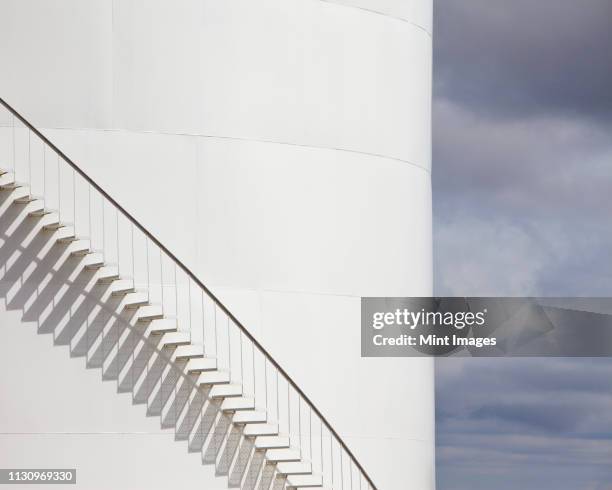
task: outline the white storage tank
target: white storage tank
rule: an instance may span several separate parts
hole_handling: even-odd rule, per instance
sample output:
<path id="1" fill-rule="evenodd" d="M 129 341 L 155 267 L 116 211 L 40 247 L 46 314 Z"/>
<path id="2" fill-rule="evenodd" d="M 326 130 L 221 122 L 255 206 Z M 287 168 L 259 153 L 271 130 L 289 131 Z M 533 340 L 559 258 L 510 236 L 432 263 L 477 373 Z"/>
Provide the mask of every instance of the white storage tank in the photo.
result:
<path id="1" fill-rule="evenodd" d="M 20 111 L 185 262 L 229 306 L 294 379 L 339 432 L 380 490 L 434 489 L 434 386 L 432 361 L 421 359 L 360 359 L 360 296 L 424 296 L 432 294 L 431 171 L 432 0 L 59 0 L 0 0 L 0 96 Z M 148 439 L 109 433 L 104 442 L 115 453 L 113 473 L 146 474 L 147 488 L 165 488 L 167 481 L 155 474 L 168 470 L 133 455 Z M 175 488 L 185 488 L 199 465 L 182 450 L 172 450 L 164 457 L 181 461 Z M 76 435 L 63 443 L 75 457 L 95 450 L 96 440 Z M 26 433 L 32 420 L 5 407 L 1 420 Z M 53 445 L 32 437 L 23 444 L 42 461 Z M 60 427 L 40 414 L 37 432 L 44 433 Z M 108 432 L 106 424 L 88 423 L 84 412 L 82 425 L 92 432 Z M 224 488 L 225 481 L 211 475 L 201 488 Z M 118 485 L 98 474 L 100 488 Z M 82 471 L 95 464 L 81 460 Z"/>

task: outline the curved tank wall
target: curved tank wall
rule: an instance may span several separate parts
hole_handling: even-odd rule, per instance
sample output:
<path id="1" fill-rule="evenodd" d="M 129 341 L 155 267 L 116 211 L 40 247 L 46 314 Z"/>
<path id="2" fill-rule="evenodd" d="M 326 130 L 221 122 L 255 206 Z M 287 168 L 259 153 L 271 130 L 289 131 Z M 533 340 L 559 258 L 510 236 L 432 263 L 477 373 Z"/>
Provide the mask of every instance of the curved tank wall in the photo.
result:
<path id="1" fill-rule="evenodd" d="M 430 160 L 431 38 L 432 0 L 89 0 L 0 0 L 0 94 L 40 128 L 173 250 L 229 305 L 303 388 L 342 435 L 381 489 L 434 488 L 434 444 L 433 363 L 419 359 L 360 359 L 359 354 L 359 296 L 428 295 L 432 293 Z"/>

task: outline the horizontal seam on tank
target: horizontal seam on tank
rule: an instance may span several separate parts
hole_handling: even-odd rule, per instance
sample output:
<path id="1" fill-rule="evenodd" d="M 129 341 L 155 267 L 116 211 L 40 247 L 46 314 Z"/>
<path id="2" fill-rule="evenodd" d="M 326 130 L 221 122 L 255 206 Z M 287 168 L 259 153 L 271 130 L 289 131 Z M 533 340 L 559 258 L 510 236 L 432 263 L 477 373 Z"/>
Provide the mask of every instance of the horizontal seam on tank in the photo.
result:
<path id="1" fill-rule="evenodd" d="M 0 435 L 7 436 L 20 436 L 43 435 L 59 435 L 63 436 L 78 435 L 141 435 L 164 436 L 168 435 L 164 432 L 152 432 L 118 431 L 57 431 L 39 432 L 0 432 Z M 353 435 L 349 434 L 345 436 L 355 439 L 376 440 L 396 440 L 416 442 L 428 443 L 432 441 L 427 439 L 403 437 L 380 436 L 373 436 Z"/>
<path id="2" fill-rule="evenodd" d="M 211 284 L 211 288 L 219 290 L 234 290 L 247 291 L 255 293 L 275 293 L 297 295 L 301 294 L 304 295 L 323 296 L 342 297 L 354 299 L 358 299 L 362 297 L 361 295 L 348 293 L 320 292 L 306 290 L 284 289 L 246 287 L 239 287 L 227 285 Z"/>
<path id="3" fill-rule="evenodd" d="M 216 284 L 210 284 L 211 288 L 218 291 L 229 290 L 238 290 L 246 292 L 259 293 L 273 293 L 278 294 L 301 295 L 323 296 L 330 297 L 337 297 L 351 299 L 359 299 L 363 297 L 367 297 L 374 296 L 371 294 L 364 294 L 364 295 L 349 293 L 321 292 L 306 290 L 286 289 L 264 288 L 260 288 L 245 286 L 246 287 Z M 385 295 L 392 297 L 413 296 L 415 295 L 397 294 L 393 294 L 389 295 Z M 382 296 L 379 293 L 378 296 Z"/>
<path id="4" fill-rule="evenodd" d="M 415 27 L 421 30 L 426 33 L 430 37 L 432 37 L 432 33 L 427 29 L 423 26 L 415 22 L 409 20 L 403 17 L 398 16 L 386 13 L 382 11 L 377 10 L 358 6 L 339 3 L 335 0 L 318 0 L 323 3 L 328 3 L 336 5 L 340 7 L 350 8 L 385 17 L 406 23 Z"/>
<path id="5" fill-rule="evenodd" d="M 303 148 L 345 152 L 349 153 L 386 159 L 398 162 L 415 167 L 431 175 L 431 169 L 425 167 L 419 164 L 406 160 L 400 158 L 377 153 L 349 149 L 347 148 L 304 144 L 265 139 L 261 138 L 254 138 L 231 136 L 201 134 L 195 133 L 174 133 L 162 131 L 144 130 L 139 130 L 120 128 L 87 128 L 65 127 L 55 127 L 53 128 L 45 128 L 42 130 L 63 130 L 86 131 L 111 132 L 129 132 L 137 134 L 148 134 L 170 136 L 194 137 L 216 139 L 223 139 L 237 141 L 273 144 Z"/>

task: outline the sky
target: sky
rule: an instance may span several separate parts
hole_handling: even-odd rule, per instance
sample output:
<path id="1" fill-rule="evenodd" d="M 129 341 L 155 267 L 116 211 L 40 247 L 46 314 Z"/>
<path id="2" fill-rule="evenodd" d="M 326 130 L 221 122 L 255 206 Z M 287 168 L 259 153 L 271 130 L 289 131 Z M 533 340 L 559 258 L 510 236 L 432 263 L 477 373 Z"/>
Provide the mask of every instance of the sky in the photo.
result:
<path id="1" fill-rule="evenodd" d="M 612 4 L 611 0 L 435 0 L 434 55 L 434 103 L 433 166 L 436 295 L 475 295 L 612 296 Z M 437 490 L 497 489 L 612 490 L 612 359 L 446 359 L 437 361 Z"/>

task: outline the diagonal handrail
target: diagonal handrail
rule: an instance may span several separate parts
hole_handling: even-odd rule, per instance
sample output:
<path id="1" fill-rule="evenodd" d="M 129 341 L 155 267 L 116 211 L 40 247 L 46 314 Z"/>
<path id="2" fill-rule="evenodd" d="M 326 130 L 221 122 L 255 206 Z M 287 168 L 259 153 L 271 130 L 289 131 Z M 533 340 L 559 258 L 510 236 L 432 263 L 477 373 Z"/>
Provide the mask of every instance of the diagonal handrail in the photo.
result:
<path id="1" fill-rule="evenodd" d="M 204 291 L 217 307 L 221 309 L 265 357 L 283 376 L 292 387 L 318 416 L 367 481 L 373 490 L 378 490 L 371 478 L 344 441 L 321 412 L 291 377 L 278 363 L 272 356 L 211 290 L 177 257 L 156 237 L 143 225 L 112 197 L 72 160 L 55 145 L 13 107 L 0 97 L 0 104 L 39 138 L 90 185 L 106 199 L 163 252 L 197 285 Z"/>

